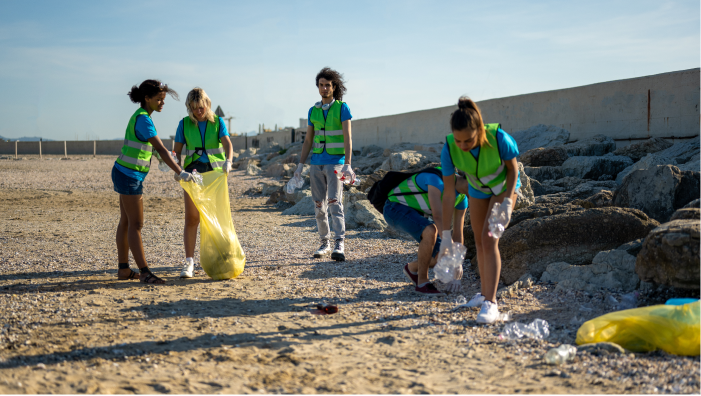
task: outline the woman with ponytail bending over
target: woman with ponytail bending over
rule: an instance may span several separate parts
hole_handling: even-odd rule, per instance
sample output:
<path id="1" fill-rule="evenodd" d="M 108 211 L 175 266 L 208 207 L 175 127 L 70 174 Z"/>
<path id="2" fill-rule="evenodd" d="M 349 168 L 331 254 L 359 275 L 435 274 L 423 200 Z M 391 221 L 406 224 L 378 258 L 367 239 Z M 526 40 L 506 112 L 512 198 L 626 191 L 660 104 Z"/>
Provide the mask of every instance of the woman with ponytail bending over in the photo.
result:
<path id="1" fill-rule="evenodd" d="M 115 192 L 119 193 L 120 217 L 116 235 L 119 268 L 118 273 L 118 280 L 136 279 L 137 273 L 131 270 L 128 263 L 130 249 L 140 272 L 139 278 L 142 283 L 162 284 L 166 282 L 153 274 L 148 267 L 145 257 L 141 236 L 144 219 L 143 212 L 142 183 L 149 171 L 153 152 L 156 151 L 169 167 L 184 179 L 191 180 L 191 175 L 185 172 L 176 164 L 158 136 L 151 117 L 152 111 L 161 112 L 164 106 L 166 92 L 178 100 L 178 94 L 166 85 L 157 80 L 146 80 L 139 86 L 133 86 L 128 95 L 132 102 L 141 104 L 128 121 L 122 150 L 112 170 L 112 177 Z"/>
<path id="2" fill-rule="evenodd" d="M 488 235 L 488 218 L 495 203 L 500 203 L 508 224 L 516 197 L 516 192 L 520 186 L 518 167 L 516 158 L 519 154 L 518 147 L 514 139 L 500 128 L 498 123 L 484 124 L 480 110 L 472 100 L 466 97 L 460 97 L 458 104 L 458 108 L 451 116 L 450 125 L 453 133 L 448 135 L 441 155 L 442 171 L 444 181 L 443 210 L 442 253 L 452 240 L 450 228 L 444 229 L 450 226 L 455 198 L 454 175 L 456 168 L 465 172 L 468 183 L 470 218 L 474 233 L 478 264 L 481 280 L 481 292 L 476 294 L 467 304 L 472 307 L 481 307 L 477 319 L 477 323 L 494 323 L 499 315 L 496 299 L 496 292 L 501 270 L 501 262 L 498 246 L 498 240 Z"/>

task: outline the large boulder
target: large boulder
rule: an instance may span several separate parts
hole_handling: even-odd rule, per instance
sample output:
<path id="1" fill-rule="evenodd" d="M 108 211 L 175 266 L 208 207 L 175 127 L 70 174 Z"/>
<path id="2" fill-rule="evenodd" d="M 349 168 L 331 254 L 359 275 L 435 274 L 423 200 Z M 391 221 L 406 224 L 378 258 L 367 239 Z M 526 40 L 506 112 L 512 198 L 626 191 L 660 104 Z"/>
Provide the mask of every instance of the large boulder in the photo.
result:
<path id="1" fill-rule="evenodd" d="M 284 185 L 284 183 L 277 181 L 267 181 L 261 183 L 262 187 L 262 192 L 261 190 L 262 195 L 267 196 L 269 196 L 273 193 L 277 191 L 281 191 Z"/>
<path id="2" fill-rule="evenodd" d="M 397 171 L 405 171 L 413 169 L 419 169 L 431 162 L 439 162 L 440 160 L 436 154 L 428 155 L 412 150 L 407 150 L 390 154 L 389 161 L 390 170 Z"/>
<path id="3" fill-rule="evenodd" d="M 616 176 L 615 180 L 619 185 L 623 184 L 623 180 L 632 172 L 636 170 L 645 170 L 660 165 L 677 165 L 676 160 L 672 159 L 674 158 L 665 157 L 655 153 L 650 153 L 652 154 L 648 154 L 640 160 L 630 165 L 624 169 Z"/>
<path id="4" fill-rule="evenodd" d="M 360 156 L 363 157 L 369 158 L 370 157 L 381 157 L 383 154 L 384 150 L 383 148 L 376 145 L 368 145 L 363 147 L 362 146 Z"/>
<path id="5" fill-rule="evenodd" d="M 521 186 L 517 192 L 517 199 L 514 205 L 514 210 L 515 210 L 527 207 L 531 205 L 535 202 L 535 197 L 531 185 L 531 181 L 527 174 L 525 173 L 524 168 L 522 163 L 518 162 L 519 178 L 521 182 Z"/>
<path id="6" fill-rule="evenodd" d="M 679 209 L 671 216 L 670 221 L 679 220 L 701 220 L 701 209 L 693 207 L 691 208 L 683 208 Z"/>
<path id="7" fill-rule="evenodd" d="M 587 139 L 574 143 L 568 144 L 564 146 L 567 151 L 567 153 L 570 157 L 579 156 L 602 156 L 608 153 L 612 153 L 616 148 L 616 144 L 614 140 L 607 136 L 599 134 Z"/>
<path id="8" fill-rule="evenodd" d="M 304 197 L 293 206 L 284 210 L 281 215 L 299 215 L 306 216 L 315 214 L 315 204 L 310 194 L 309 196 Z"/>
<path id="9" fill-rule="evenodd" d="M 529 150 L 519 156 L 519 161 L 525 165 L 533 167 L 552 166 L 561 166 L 569 157 L 565 148 L 565 146 L 555 146 L 551 147 L 540 147 Z"/>
<path id="10" fill-rule="evenodd" d="M 575 177 L 586 179 L 598 180 L 605 175 L 611 176 L 610 179 L 614 179 L 616 175 L 627 167 L 633 164 L 632 160 L 628 157 L 611 155 L 603 156 L 580 156 L 572 157 L 565 161 L 561 167 L 564 176 Z"/>
<path id="11" fill-rule="evenodd" d="M 383 231 L 387 228 L 387 224 L 382 214 L 379 213 L 368 200 L 359 200 L 347 206 L 344 205 L 345 218 L 346 222 L 346 229 L 354 229 L 362 227 Z"/>
<path id="12" fill-rule="evenodd" d="M 527 272 L 539 278 L 551 262 L 565 262 L 575 265 L 586 265 L 591 263 L 595 255 L 600 251 L 614 249 L 624 243 L 646 236 L 659 223 L 636 209 L 610 207 L 603 208 L 585 209 L 580 206 L 566 205 L 550 208 L 534 205 L 523 210 L 523 215 L 516 211 L 512 217 L 512 226 L 507 228 L 499 243 L 502 262 L 502 280 L 507 284 L 512 284 Z M 547 215 L 554 210 L 561 213 Z"/>
<path id="13" fill-rule="evenodd" d="M 541 147 L 548 147 L 560 145 L 564 145 L 569 140 L 570 132 L 557 126 L 538 124 L 525 130 L 510 133 L 517 143 L 520 152 L 524 153 L 529 150 Z"/>
<path id="14" fill-rule="evenodd" d="M 369 175 L 361 179 L 361 183 L 359 187 L 359 191 L 365 192 L 374 185 L 374 183 L 382 179 L 388 172 L 380 169 Z"/>
<path id="15" fill-rule="evenodd" d="M 255 161 L 246 161 L 246 165 L 245 167 L 246 171 L 246 175 L 251 176 L 257 176 L 261 174 L 262 173 L 262 169 L 256 165 Z"/>
<path id="16" fill-rule="evenodd" d="M 587 199 L 603 191 L 611 191 L 615 189 L 616 185 L 614 181 L 599 181 L 583 180 L 583 182 L 578 184 L 574 184 L 574 188 L 570 190 L 552 194 L 543 195 L 535 197 L 535 204 L 547 204 L 556 205 L 563 204 L 578 200 Z M 563 182 L 572 182 L 572 179 L 568 179 L 562 178 Z"/>
<path id="17" fill-rule="evenodd" d="M 556 290 L 583 290 L 593 292 L 603 289 L 612 289 L 617 290 L 621 289 L 625 292 L 629 292 L 638 288 L 640 281 L 635 272 L 636 258 L 623 250 L 610 250 L 599 252 L 589 265 L 572 265 L 564 262 L 550 263 L 539 281 L 557 283 Z"/>
<path id="18" fill-rule="evenodd" d="M 653 137 L 653 138 L 616 149 L 614 152 L 615 155 L 628 156 L 635 162 L 637 162 L 648 154 L 658 152 L 666 149 L 672 146 L 673 144 L 661 138 Z"/>
<path id="19" fill-rule="evenodd" d="M 583 183 L 587 182 L 587 180 L 575 177 L 564 177 L 559 179 L 549 180 L 545 180 L 540 182 L 540 189 L 537 194 L 534 187 L 534 193 L 536 196 L 543 195 L 554 194 L 562 192 L 571 191 L 579 185 Z M 531 182 L 532 186 L 534 184 L 532 178 Z"/>
<path id="20" fill-rule="evenodd" d="M 565 176 L 563 172 L 562 167 L 558 166 L 548 166 L 536 167 L 524 166 L 524 170 L 527 175 L 531 178 L 542 182 L 546 180 L 554 180 L 563 178 Z"/>
<path id="21" fill-rule="evenodd" d="M 700 269 L 699 251 L 700 237 L 700 224 L 698 220 L 675 220 L 664 224 L 652 230 L 643 243 L 643 247 L 637 257 L 636 264 L 636 272 L 642 281 L 689 289 L 699 289 L 700 281 L 699 269 Z"/>
<path id="22" fill-rule="evenodd" d="M 637 170 L 629 174 L 624 180 L 622 185 L 616 190 L 613 202 L 615 206 L 640 209 L 651 217 L 661 222 L 667 222 L 675 211 L 693 200 L 699 198 L 700 178 L 700 172 L 680 171 L 676 166 L 666 165 L 643 170 Z"/>

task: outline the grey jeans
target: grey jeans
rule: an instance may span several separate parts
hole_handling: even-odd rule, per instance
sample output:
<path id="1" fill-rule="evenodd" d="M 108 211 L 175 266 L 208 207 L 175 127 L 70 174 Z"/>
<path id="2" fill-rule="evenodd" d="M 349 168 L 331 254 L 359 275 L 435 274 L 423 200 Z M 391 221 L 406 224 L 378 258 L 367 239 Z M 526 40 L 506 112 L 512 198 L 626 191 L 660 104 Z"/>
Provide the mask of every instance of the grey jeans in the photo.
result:
<path id="1" fill-rule="evenodd" d="M 321 239 L 329 240 L 331 235 L 329 227 L 328 214 L 331 216 L 331 228 L 335 235 L 335 239 L 344 239 L 345 235 L 345 225 L 342 195 L 343 185 L 334 172 L 334 171 L 341 172 L 342 165 L 311 165 L 310 175 L 310 179 L 312 198 L 315 202 L 315 212 L 318 229 Z"/>

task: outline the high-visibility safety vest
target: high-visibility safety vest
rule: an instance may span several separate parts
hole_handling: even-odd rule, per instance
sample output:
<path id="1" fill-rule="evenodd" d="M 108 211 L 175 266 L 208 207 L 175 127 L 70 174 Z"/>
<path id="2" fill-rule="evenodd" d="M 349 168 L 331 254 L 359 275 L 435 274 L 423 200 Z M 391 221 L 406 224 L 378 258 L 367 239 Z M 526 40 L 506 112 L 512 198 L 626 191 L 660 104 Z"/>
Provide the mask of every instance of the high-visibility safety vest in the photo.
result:
<path id="1" fill-rule="evenodd" d="M 322 154 L 325 148 L 327 153 L 333 155 L 345 155 L 343 129 L 341 119 L 341 110 L 343 102 L 335 100 L 329 109 L 325 117 L 322 108 L 313 107 L 312 109 L 310 122 L 314 125 L 315 135 L 312 149 L 312 153 L 317 154 Z"/>
<path id="2" fill-rule="evenodd" d="M 403 181 L 388 194 L 388 200 L 392 202 L 396 202 L 410 207 L 422 213 L 429 215 L 432 213 L 428 197 L 428 192 L 421 189 L 416 182 L 416 177 L 421 173 L 419 173 Z M 457 207 L 465 198 L 465 194 L 458 194 L 454 206 Z"/>
<path id="3" fill-rule="evenodd" d="M 137 117 L 142 116 L 150 117 L 147 111 L 141 107 L 134 112 L 127 125 L 124 142 L 121 153 L 116 162 L 124 167 L 141 172 L 149 172 L 153 148 L 152 144 L 147 141 L 142 141 L 137 138 L 135 131 L 135 125 Z"/>
<path id="4" fill-rule="evenodd" d="M 213 170 L 217 170 L 221 171 L 226 159 L 225 151 L 219 137 L 219 120 L 212 122 L 207 121 L 205 132 L 205 140 L 203 145 L 201 134 L 196 120 L 194 124 L 188 116 L 183 119 L 183 130 L 186 143 L 186 157 L 184 163 L 185 167 L 202 156 L 206 152 Z"/>
<path id="5" fill-rule="evenodd" d="M 477 190 L 486 194 L 498 195 L 502 193 L 506 190 L 506 175 L 507 171 L 504 163 L 500 156 L 496 134 L 501 125 L 497 123 L 485 124 L 486 136 L 490 145 L 482 145 L 480 149 L 477 159 L 470 151 L 466 152 L 461 150 L 455 143 L 453 134 L 448 135 L 446 139 L 453 164 L 459 169 L 466 173 L 466 177 L 470 185 Z"/>

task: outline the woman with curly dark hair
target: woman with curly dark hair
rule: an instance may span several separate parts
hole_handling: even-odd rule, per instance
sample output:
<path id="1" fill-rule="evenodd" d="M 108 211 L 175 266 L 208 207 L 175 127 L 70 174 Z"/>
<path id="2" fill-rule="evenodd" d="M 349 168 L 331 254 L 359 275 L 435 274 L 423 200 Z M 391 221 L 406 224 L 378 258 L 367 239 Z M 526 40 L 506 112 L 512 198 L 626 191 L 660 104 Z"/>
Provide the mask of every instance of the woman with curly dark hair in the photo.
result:
<path id="1" fill-rule="evenodd" d="M 322 99 L 309 109 L 307 131 L 295 177 L 301 177 L 303 165 L 312 150 L 310 178 L 312 197 L 315 202 L 315 211 L 318 228 L 321 238 L 321 247 L 313 254 L 316 259 L 332 253 L 331 258 L 337 261 L 345 261 L 344 245 L 345 231 L 345 222 L 342 201 L 343 182 L 335 175 L 341 174 L 352 184 L 356 178 L 351 166 L 352 147 L 351 128 L 351 114 L 348 106 L 342 99 L 346 89 L 342 75 L 336 71 L 325 66 L 316 76 L 316 85 Z M 331 231 L 334 230 L 335 241 L 332 248 L 330 241 Z M 330 229 L 327 211 L 330 212 L 331 224 Z"/>
<path id="2" fill-rule="evenodd" d="M 178 99 L 177 93 L 166 85 L 157 80 L 146 80 L 138 86 L 133 86 L 128 95 L 133 102 L 141 105 L 132 115 L 127 126 L 121 154 L 116 161 L 112 170 L 113 189 L 119 194 L 120 220 L 117 228 L 116 239 L 119 267 L 118 280 L 136 279 L 137 273 L 130 269 L 128 262 L 130 250 L 140 272 L 139 280 L 144 283 L 161 284 L 166 282 L 151 272 L 145 258 L 141 235 L 144 219 L 143 212 L 142 183 L 150 169 L 153 150 L 157 152 L 165 163 L 183 179 L 191 180 L 192 176 L 176 164 L 158 136 L 151 117 L 154 111 L 161 112 L 164 106 L 166 94 L 170 94 L 173 98 Z"/>

